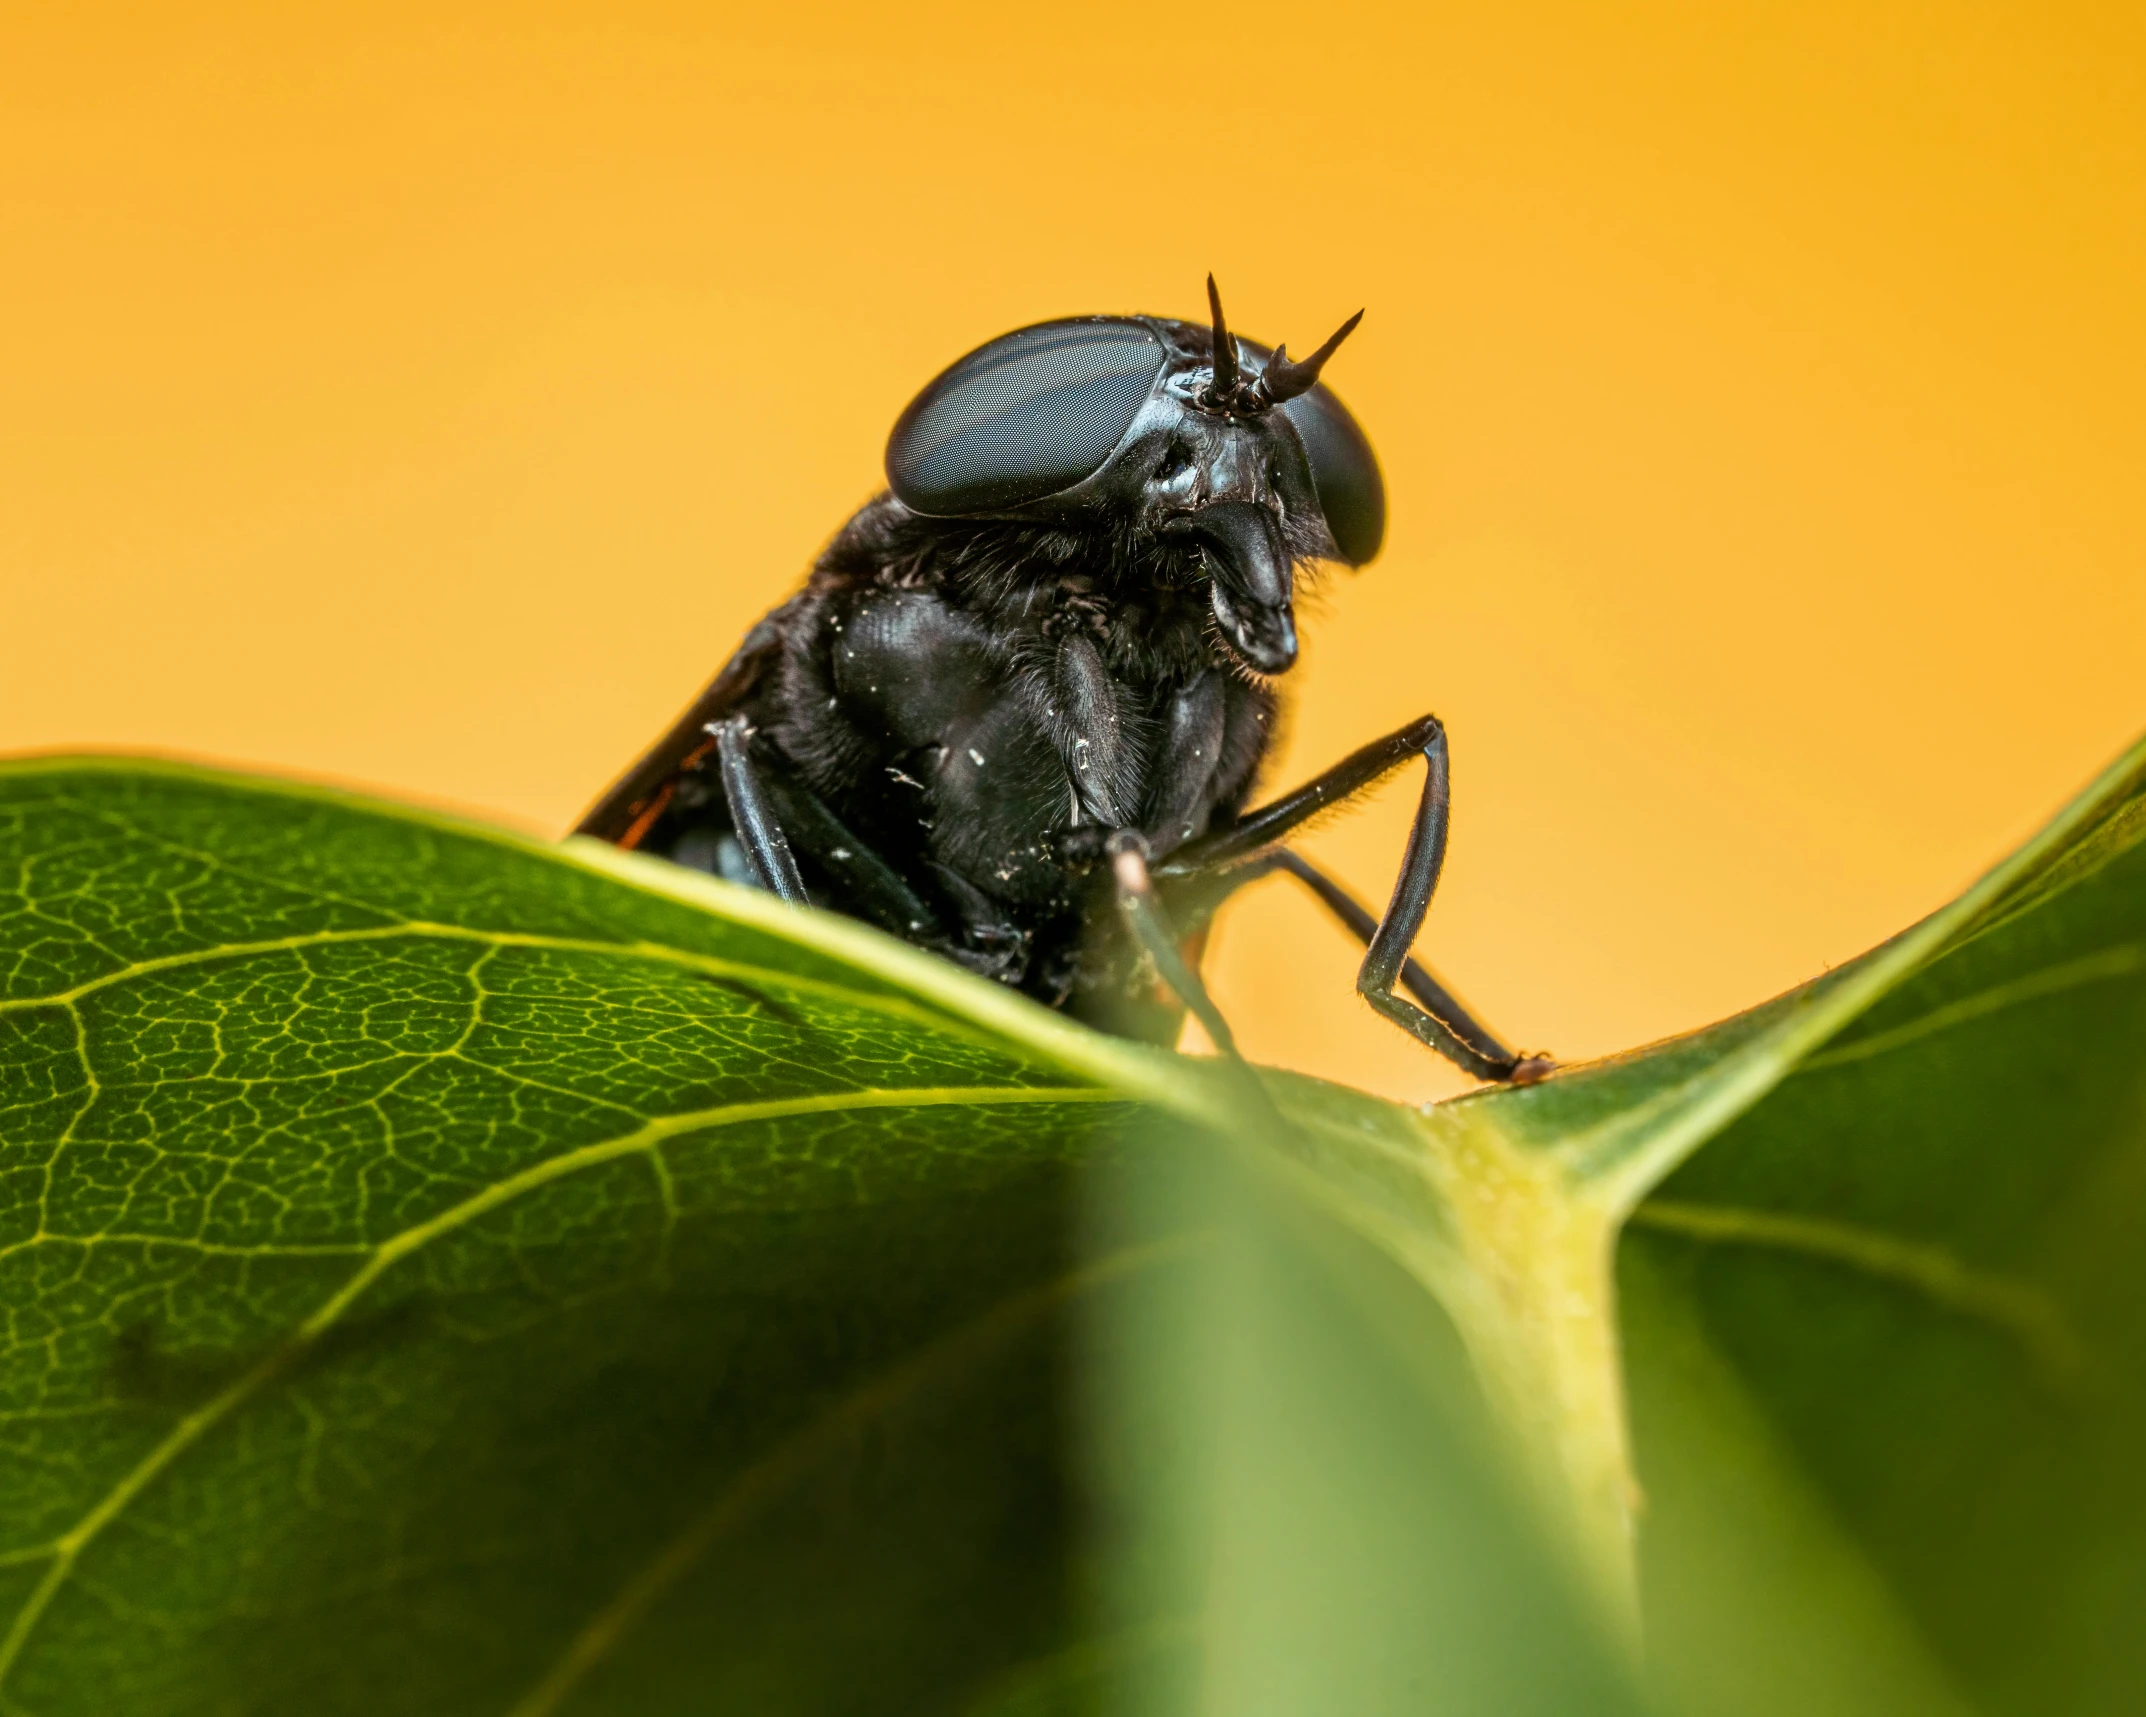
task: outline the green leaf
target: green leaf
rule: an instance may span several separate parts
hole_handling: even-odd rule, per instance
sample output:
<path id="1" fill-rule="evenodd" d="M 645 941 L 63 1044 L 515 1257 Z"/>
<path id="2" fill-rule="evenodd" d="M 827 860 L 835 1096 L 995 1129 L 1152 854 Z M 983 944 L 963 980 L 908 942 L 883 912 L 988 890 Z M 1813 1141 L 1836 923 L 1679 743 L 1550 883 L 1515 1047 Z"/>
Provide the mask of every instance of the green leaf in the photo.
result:
<path id="1" fill-rule="evenodd" d="M 1641 1709 L 1631 1675 L 1560 1556 L 1558 1539 L 1533 1528 L 1520 1474 L 1504 1459 L 1508 1433 L 1488 1409 L 1455 1322 L 1391 1253 L 1320 1199 L 1305 1199 L 1299 1175 L 1260 1173 L 1258 1158 L 1177 1139 L 1175 1151 L 1127 1161 L 1103 1180 L 1095 1222 L 1105 1244 L 1122 1244 L 1134 1223 L 1178 1211 L 1208 1239 L 1187 1264 L 1097 1305 L 1091 1319 L 1089 1460 L 1100 1470 L 1090 1507 L 1120 1535 L 1103 1580 L 1116 1628 L 1104 1638 L 1140 1644 L 1096 1708 L 1125 1713 L 1227 1712 L 1239 1717 L 1346 1711 L 1354 1717 L 1420 1717 L 1429 1713 L 1613 1714 Z"/>
<path id="2" fill-rule="evenodd" d="M 1945 912 L 1835 981 L 1845 991 L 1898 968 L 1846 1028 L 1821 1040 L 1809 1032 L 1777 1086 L 1676 1170 L 1636 1212 L 1621 1258 L 1640 1472 L 1651 1500 L 1646 1598 L 1670 1677 L 1696 1706 L 1717 1709 L 1731 1687 L 1768 1686 L 1771 1710 L 2106 1712 L 2146 1709 L 2146 1128 L 2146 766 L 2134 751 L 2047 834 Z M 1858 1631 L 1873 1644 L 1826 1666 L 1806 1642 L 1839 1648 Z M 1796 1005 L 1826 1007 L 1826 987 Z"/>
<path id="3" fill-rule="evenodd" d="M 1163 1060 L 1093 1036 L 855 929 L 601 851 L 573 853 L 328 794 L 137 763 L 16 764 L 0 775 L 0 1297 L 8 1322 L 0 1370 L 0 1695 L 9 1711 L 545 1711 L 557 1708 L 928 1709 L 1056 1638 L 1065 1604 L 1063 1433 L 1054 1343 L 1069 1306 L 1148 1262 L 1075 1255 L 1068 1166 L 1112 1135 L 1124 1100 L 1165 1084 Z"/>
<path id="4" fill-rule="evenodd" d="M 1523 1090 L 1481 1094 L 1417 1117 L 1331 1092 L 1297 1094 L 1298 1137 L 1275 1142 L 1296 1201 L 1375 1243 L 1445 1310 L 1542 1520 L 1668 1708 L 1703 1712 L 2131 1711 L 2146 1699 L 2146 1135 L 2146 743 L 1957 902 L 1846 969 L 1714 1029 Z M 1209 1675 L 1222 1685 L 1239 1662 L 1297 1690 L 1273 1710 L 1320 1709 L 1304 1688 L 1343 1683 L 1367 1654 L 1343 1627 L 1296 1628 L 1269 1614 L 1264 1633 L 1210 1650 Z M 1288 1370 L 1269 1362 L 1268 1401 L 1318 1389 L 1325 1353 L 1375 1323 L 1361 1311 L 1333 1314 Z M 1272 1581 L 1336 1526 L 1327 1517 L 1200 1589 Z M 1294 1319 L 1211 1300 L 1190 1345 L 1226 1346 Z M 1505 1655 L 1496 1691 L 1454 1709 L 1523 1708 L 1540 1689 Z M 1262 1470 L 1269 1514 L 1322 1482 L 1275 1457 Z M 1358 1604 L 1375 1605 L 1385 1586 L 1371 1557 L 1337 1576 Z M 1373 1543 L 1374 1505 L 1333 1501 L 1328 1509 Z M 1261 1441 L 1239 1424 L 1210 1437 L 1224 1458 Z M 1336 1461 L 1376 1450 L 1381 1424 L 1332 1449 Z M 1426 1466 L 1466 1471 L 1453 1449 L 1424 1438 Z M 1474 1554 L 1514 1533 L 1447 1529 Z M 1563 1708 L 1609 1709 L 1615 1684 L 1597 1675 L 1594 1693 Z M 1544 1650 L 1570 1651 L 1570 1630 L 1545 1630 Z M 1293 1255 L 1269 1222 L 1262 1255 Z M 1384 1708 L 1356 1686 L 1338 1708 Z"/>
<path id="5" fill-rule="evenodd" d="M 1951 908 L 1820 983 L 1686 1041 L 1426 1113 L 1275 1075 L 1281 1123 L 1213 1068 L 1101 1038 L 868 931 L 601 849 L 560 849 L 342 796 L 164 766 L 56 761 L 0 771 L 0 1300 L 9 1322 L 0 1362 L 0 1709 L 35 1711 L 1161 1711 L 1616 1710 L 1642 1653 L 1659 1696 L 1693 1710 L 2131 1709 L 2142 1694 L 2140 1412 L 2146 1055 L 2146 750 Z"/>

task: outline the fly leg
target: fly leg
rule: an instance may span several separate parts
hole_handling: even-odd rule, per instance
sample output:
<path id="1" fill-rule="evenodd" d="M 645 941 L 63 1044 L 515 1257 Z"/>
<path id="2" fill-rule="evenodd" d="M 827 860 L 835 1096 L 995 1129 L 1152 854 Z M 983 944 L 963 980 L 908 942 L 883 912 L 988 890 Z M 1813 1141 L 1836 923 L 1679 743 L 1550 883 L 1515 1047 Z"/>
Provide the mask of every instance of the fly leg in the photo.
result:
<path id="1" fill-rule="evenodd" d="M 749 750 L 751 727 L 744 715 L 734 715 L 710 726 L 717 745 L 719 773 L 732 824 L 754 882 L 790 905 L 804 906 L 810 903 L 796 861 Z"/>
<path id="2" fill-rule="evenodd" d="M 809 786 L 785 772 L 770 769 L 762 774 L 761 786 L 787 837 L 831 887 L 830 904 L 915 944 L 944 952 L 950 945 L 940 917 L 880 855 L 848 828 Z"/>
<path id="3" fill-rule="evenodd" d="M 1415 1035 L 1480 1079 L 1532 1084 L 1556 1065 L 1549 1057 L 1519 1055 L 1505 1046 L 1422 963 L 1404 953 L 1397 981 L 1413 997 L 1424 1028 L 1402 1021 Z M 1369 949 L 1376 942 L 1380 922 L 1347 891 L 1295 853 L 1285 850 L 1274 853 L 1266 863 L 1302 882 L 1325 907 Z M 1390 1019 L 1395 1015 L 1366 989 L 1366 998 Z M 1399 1008 L 1410 1005 L 1391 995 L 1392 978 L 1388 979 L 1387 1001 Z M 1432 1041 L 1425 1030 L 1439 1033 L 1444 1041 Z M 1363 972 L 1372 971 L 1368 955 Z M 1360 972 L 1359 988 L 1364 990 L 1365 978 Z"/>
<path id="4" fill-rule="evenodd" d="M 1177 933 L 1154 888 L 1148 864 L 1148 843 L 1137 831 L 1119 829 L 1107 837 L 1104 846 L 1120 911 L 1136 941 L 1153 963 L 1162 982 L 1194 1014 L 1218 1050 L 1231 1059 L 1239 1058 L 1233 1033 L 1199 979 L 1180 953 Z"/>
<path id="5" fill-rule="evenodd" d="M 1375 936 L 1379 921 L 1345 889 L 1292 850 L 1277 849 L 1226 870 L 1173 879 L 1166 887 L 1167 905 L 1202 922 L 1243 887 L 1276 873 L 1295 877 L 1367 948 Z M 1438 1045 L 1440 1052 L 1478 1077 L 1529 1082 L 1531 1061 L 1546 1072 L 1552 1064 L 1546 1059 L 1522 1057 L 1506 1047 L 1427 967 L 1410 955 L 1402 963 L 1397 982 L 1453 1041 Z"/>
<path id="6" fill-rule="evenodd" d="M 811 788 L 782 769 L 768 767 L 750 756 L 750 728 L 742 715 L 710 726 L 732 824 L 754 882 L 792 904 L 810 903 L 794 854 L 802 852 L 825 882 L 832 885 L 832 905 L 917 945 L 957 958 L 961 957 L 940 916 L 879 854 L 849 829 Z"/>
<path id="7" fill-rule="evenodd" d="M 1445 731 L 1435 716 L 1425 716 L 1396 733 L 1364 747 L 1312 781 L 1211 836 L 1184 847 L 1157 871 L 1160 878 L 1190 877 L 1207 870 L 1250 871 L 1244 881 L 1273 867 L 1296 875 L 1367 945 L 1356 988 L 1374 1009 L 1479 1079 L 1526 1083 L 1541 1078 L 1553 1065 L 1546 1057 L 1517 1057 L 1409 956 L 1443 867 L 1450 812 L 1450 769 Z M 1426 781 L 1393 894 L 1383 918 L 1374 923 L 1365 909 L 1304 861 L 1276 850 L 1282 840 L 1313 818 L 1361 791 L 1415 755 L 1425 759 Z M 1409 990 L 1413 1000 L 1395 993 L 1397 982 Z"/>
<path id="8" fill-rule="evenodd" d="M 1247 812 L 1224 828 L 1185 845 L 1156 867 L 1158 877 L 1223 868 L 1270 851 L 1316 817 L 1353 797 L 1411 759 L 1423 756 L 1436 779 L 1446 775 L 1444 728 L 1435 716 L 1425 716 L 1392 734 L 1364 746 L 1307 783 L 1267 805 Z"/>
<path id="9" fill-rule="evenodd" d="M 802 853 L 827 889 L 822 897 L 833 907 L 1000 982 L 1018 982 L 1026 968 L 1030 938 L 979 891 L 949 869 L 931 867 L 961 919 L 954 930 L 886 860 L 853 833 L 807 784 L 751 755 L 749 722 L 741 714 L 709 726 L 732 826 L 750 883 L 794 905 L 812 904 L 795 856 Z"/>
<path id="10" fill-rule="evenodd" d="M 1239 1053 L 1232 1031 L 1198 977 L 1179 952 L 1178 934 L 1154 887 L 1148 863 L 1148 842 L 1135 830 L 1117 830 L 1107 837 L 1104 847 L 1120 912 L 1137 943 L 1152 961 L 1160 979 L 1198 1020 L 1221 1055 L 1243 1108 L 1244 1118 L 1256 1131 L 1286 1134 L 1292 1130 L 1258 1075 Z"/>

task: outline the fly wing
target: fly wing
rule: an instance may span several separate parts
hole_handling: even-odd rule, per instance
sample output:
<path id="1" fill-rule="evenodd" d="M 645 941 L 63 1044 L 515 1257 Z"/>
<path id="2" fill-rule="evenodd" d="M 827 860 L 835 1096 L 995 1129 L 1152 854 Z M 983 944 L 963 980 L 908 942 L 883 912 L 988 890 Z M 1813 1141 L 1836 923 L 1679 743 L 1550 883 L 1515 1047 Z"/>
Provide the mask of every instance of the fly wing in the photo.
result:
<path id="1" fill-rule="evenodd" d="M 780 621 L 789 604 L 765 616 L 747 634 L 737 651 L 664 735 L 586 812 L 573 832 L 602 839 L 628 849 L 636 848 L 667 806 L 680 778 L 714 752 L 715 740 L 707 729 L 749 696 L 779 651 L 781 639 Z"/>

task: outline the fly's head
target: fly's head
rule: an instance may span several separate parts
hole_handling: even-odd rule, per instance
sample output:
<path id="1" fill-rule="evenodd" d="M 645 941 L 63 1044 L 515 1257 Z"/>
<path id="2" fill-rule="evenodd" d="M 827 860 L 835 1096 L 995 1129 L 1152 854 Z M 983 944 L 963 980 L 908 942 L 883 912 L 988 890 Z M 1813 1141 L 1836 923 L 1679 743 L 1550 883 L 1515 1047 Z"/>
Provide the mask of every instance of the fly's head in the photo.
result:
<path id="1" fill-rule="evenodd" d="M 1376 554 L 1384 531 L 1384 487 L 1367 438 L 1318 374 L 1358 317 L 1302 362 L 1230 334 L 1211 280 L 1212 327 L 1148 317 L 1093 317 L 1045 323 L 1002 336 L 955 363 L 911 403 L 890 437 L 886 467 L 893 495 L 911 512 L 926 517 L 1097 527 L 1130 536 L 1156 577 L 1191 578 L 1204 584 L 1219 639 L 1241 667 L 1266 676 L 1286 671 L 1297 657 L 1293 578 L 1300 563 L 1328 558 L 1359 566 Z"/>

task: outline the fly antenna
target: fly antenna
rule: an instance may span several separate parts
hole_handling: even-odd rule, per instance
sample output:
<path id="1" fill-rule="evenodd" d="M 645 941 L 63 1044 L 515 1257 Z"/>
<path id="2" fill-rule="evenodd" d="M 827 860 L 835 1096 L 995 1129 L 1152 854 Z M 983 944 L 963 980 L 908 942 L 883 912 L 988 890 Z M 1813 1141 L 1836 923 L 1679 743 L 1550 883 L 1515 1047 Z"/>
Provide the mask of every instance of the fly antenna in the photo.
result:
<path id="1" fill-rule="evenodd" d="M 1278 404 L 1307 392 L 1314 386 L 1325 363 L 1362 320 L 1364 311 L 1360 309 L 1343 323 L 1329 339 L 1307 358 L 1297 363 L 1287 358 L 1286 344 L 1277 346 L 1261 378 L 1260 388 L 1270 403 Z M 1221 321 L 1217 304 L 1217 325 Z"/>
<path id="2" fill-rule="evenodd" d="M 1213 378 L 1206 396 L 1207 403 L 1228 410 L 1239 387 L 1239 368 L 1234 340 L 1228 328 L 1214 277 L 1211 272 L 1207 278 L 1207 289 L 1212 315 L 1213 337 Z"/>

